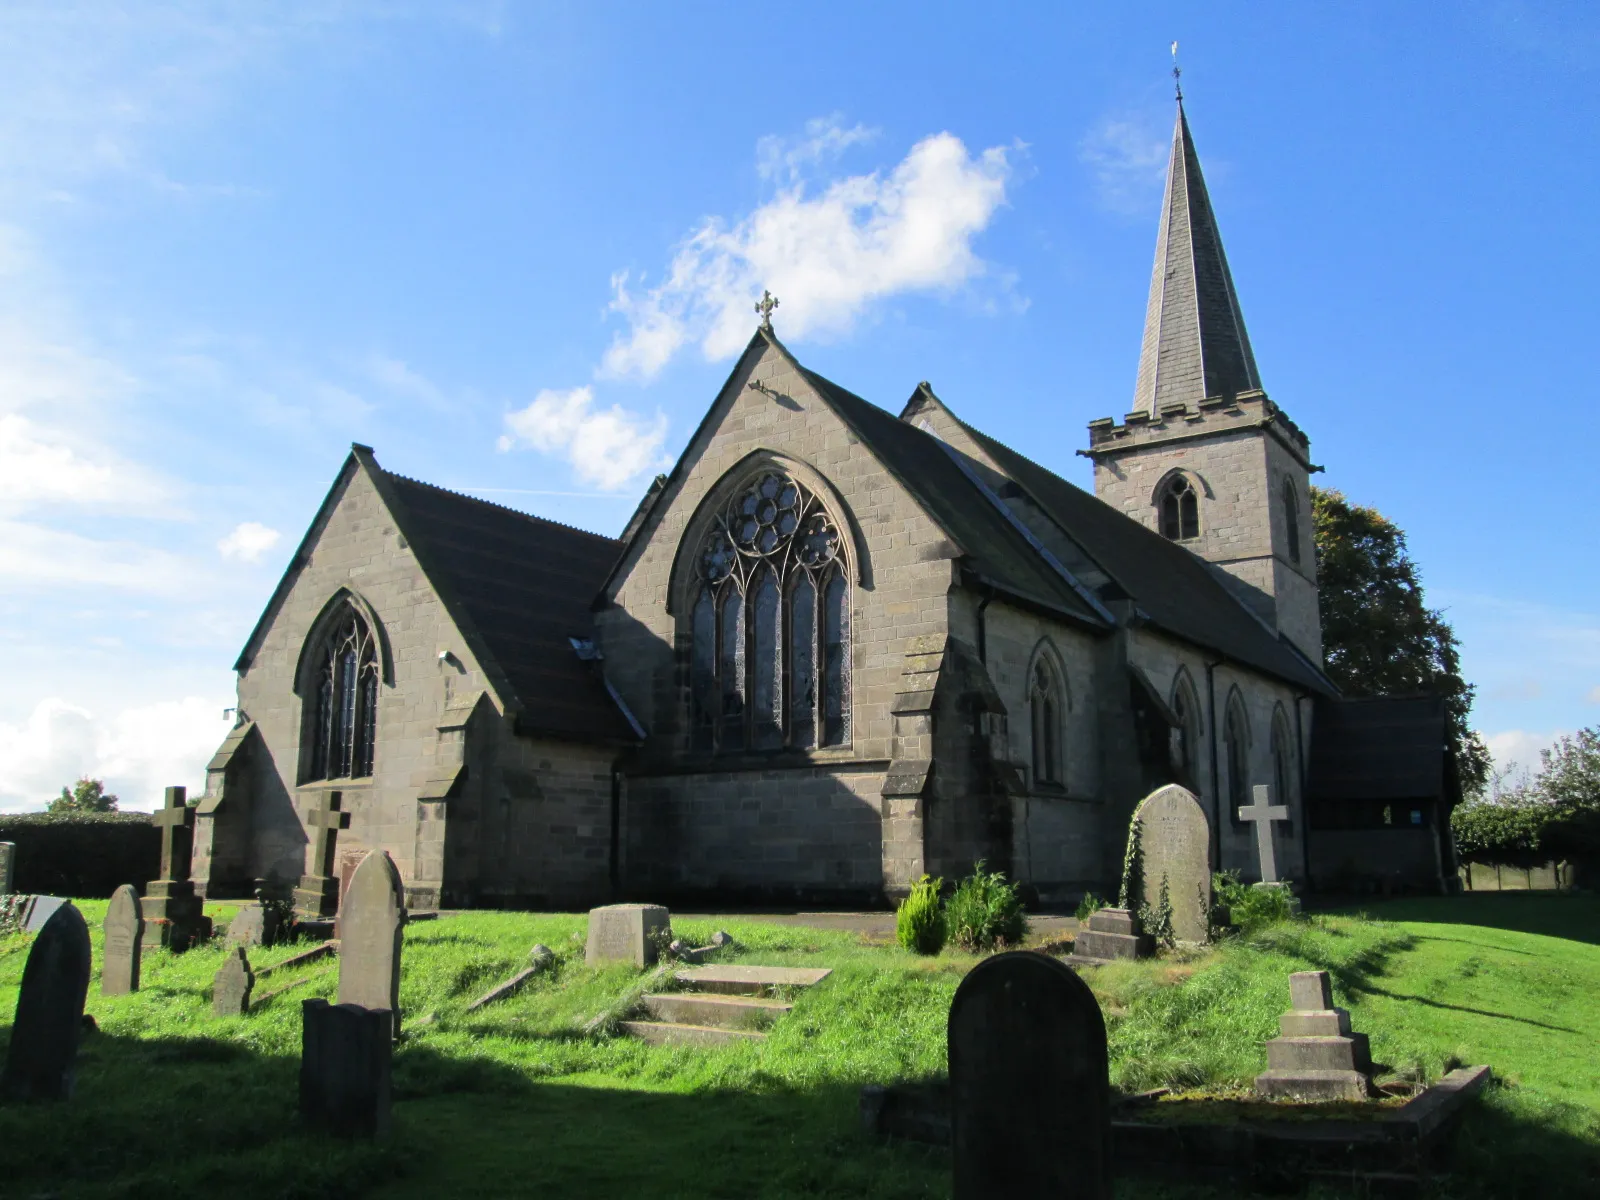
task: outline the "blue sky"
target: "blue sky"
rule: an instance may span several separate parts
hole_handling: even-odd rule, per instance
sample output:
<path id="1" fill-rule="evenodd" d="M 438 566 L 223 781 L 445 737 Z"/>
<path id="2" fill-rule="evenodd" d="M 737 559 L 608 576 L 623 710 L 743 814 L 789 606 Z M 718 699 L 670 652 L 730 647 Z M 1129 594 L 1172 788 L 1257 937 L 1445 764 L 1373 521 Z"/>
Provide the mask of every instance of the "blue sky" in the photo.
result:
<path id="1" fill-rule="evenodd" d="M 102 775 L 129 807 L 152 807 L 163 783 L 199 784 L 232 702 L 231 663 L 352 441 L 371 443 L 387 468 L 605 533 L 618 533 L 649 475 L 679 452 L 755 322 L 748 304 L 767 285 L 782 298 L 775 325 L 806 363 L 890 409 L 925 378 L 963 415 L 1086 487 L 1085 423 L 1129 407 L 1172 114 L 1168 42 L 1179 39 L 1189 113 L 1267 390 L 1311 436 L 1323 483 L 1379 508 L 1406 528 L 1432 602 L 1449 610 L 1479 693 L 1476 721 L 1504 760 L 1527 760 L 1557 732 L 1600 723 L 1600 570 L 1588 500 L 1600 410 L 1593 400 L 1600 16 L 1580 3 L 1104 6 L 881 5 L 151 4 L 10 4 L 0 27 L 0 503 L 0 809 L 36 807 L 77 774 Z"/>

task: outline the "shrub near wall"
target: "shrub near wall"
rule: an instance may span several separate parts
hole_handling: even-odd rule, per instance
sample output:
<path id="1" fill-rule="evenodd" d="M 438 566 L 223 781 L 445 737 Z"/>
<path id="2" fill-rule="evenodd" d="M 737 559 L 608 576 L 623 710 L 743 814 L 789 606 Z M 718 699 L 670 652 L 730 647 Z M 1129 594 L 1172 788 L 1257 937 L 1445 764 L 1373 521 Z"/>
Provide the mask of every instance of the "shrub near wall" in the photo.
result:
<path id="1" fill-rule="evenodd" d="M 14 890 L 19 892 L 90 898 L 107 897 L 121 884 L 131 883 L 141 887 L 158 876 L 160 861 L 159 833 L 146 813 L 36 813 L 0 816 L 0 840 L 16 843 Z"/>

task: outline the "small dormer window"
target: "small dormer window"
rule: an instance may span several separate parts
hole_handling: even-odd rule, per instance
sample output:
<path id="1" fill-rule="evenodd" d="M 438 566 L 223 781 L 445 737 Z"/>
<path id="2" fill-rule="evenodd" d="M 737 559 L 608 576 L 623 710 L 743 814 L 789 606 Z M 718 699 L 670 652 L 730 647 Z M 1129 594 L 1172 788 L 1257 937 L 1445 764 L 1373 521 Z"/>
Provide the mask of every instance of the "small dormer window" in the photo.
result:
<path id="1" fill-rule="evenodd" d="M 1187 540 L 1199 537 L 1198 502 L 1196 491 L 1187 477 L 1176 473 L 1164 486 L 1159 504 L 1160 528 L 1162 535 L 1171 540 Z"/>

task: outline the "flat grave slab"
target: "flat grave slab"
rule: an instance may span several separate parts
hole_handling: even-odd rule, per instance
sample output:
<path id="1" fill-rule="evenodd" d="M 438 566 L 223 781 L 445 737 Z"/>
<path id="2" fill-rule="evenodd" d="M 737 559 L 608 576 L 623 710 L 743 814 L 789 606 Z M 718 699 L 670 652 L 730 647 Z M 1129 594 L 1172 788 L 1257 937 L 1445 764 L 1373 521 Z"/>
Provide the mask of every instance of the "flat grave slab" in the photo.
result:
<path id="1" fill-rule="evenodd" d="M 675 973 L 675 978 L 682 984 L 707 992 L 719 992 L 733 994 L 754 994 L 763 989 L 778 987 L 812 987 L 831 974 L 831 968 L 811 968 L 741 965 L 706 965 L 686 968 Z"/>

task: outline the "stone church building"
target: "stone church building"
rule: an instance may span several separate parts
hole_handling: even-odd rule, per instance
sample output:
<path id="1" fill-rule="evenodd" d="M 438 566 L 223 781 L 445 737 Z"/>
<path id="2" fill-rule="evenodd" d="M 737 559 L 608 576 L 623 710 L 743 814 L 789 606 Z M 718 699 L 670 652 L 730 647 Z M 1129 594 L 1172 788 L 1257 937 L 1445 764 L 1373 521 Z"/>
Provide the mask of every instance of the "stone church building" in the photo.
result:
<path id="1" fill-rule="evenodd" d="M 1154 787 L 1177 780 L 1195 791 L 1211 816 L 1212 863 L 1255 876 L 1254 832 L 1234 815 L 1261 783 L 1292 816 L 1276 825 L 1277 861 L 1296 879 L 1311 870 L 1305 803 L 1313 720 L 1338 694 L 1324 675 L 1308 487 L 1314 467 L 1308 438 L 1263 389 L 1193 144 L 1180 104 L 1131 412 L 1089 422 L 1092 496 L 962 419 L 962 401 L 918 383 L 896 415 L 800 364 L 764 319 L 673 469 L 653 483 L 619 540 L 604 538 L 388 473 L 368 447 L 354 446 L 238 660 L 238 724 L 210 764 L 196 835 L 196 876 L 212 896 L 247 893 L 257 877 L 288 886 L 305 874 L 343 876 L 366 849 L 388 850 L 414 904 L 582 907 L 611 898 L 873 904 L 901 893 L 924 872 L 953 878 L 983 859 L 1051 903 L 1115 887 L 1131 808 Z M 308 866 L 308 844 L 338 794 L 337 863 Z"/>

